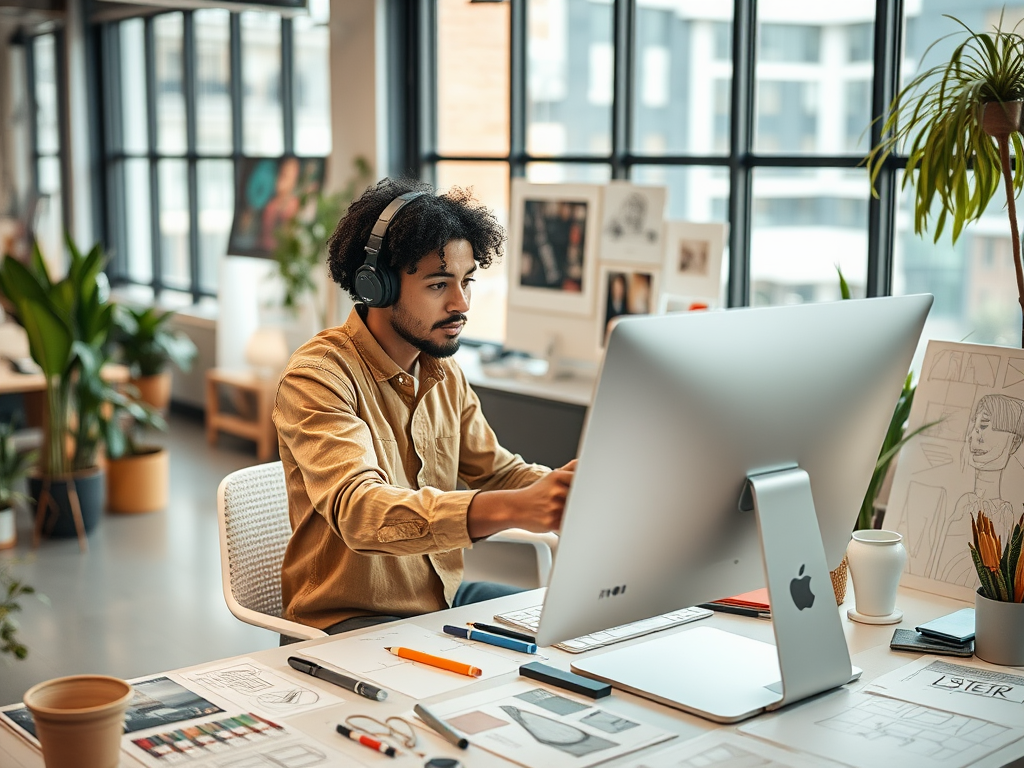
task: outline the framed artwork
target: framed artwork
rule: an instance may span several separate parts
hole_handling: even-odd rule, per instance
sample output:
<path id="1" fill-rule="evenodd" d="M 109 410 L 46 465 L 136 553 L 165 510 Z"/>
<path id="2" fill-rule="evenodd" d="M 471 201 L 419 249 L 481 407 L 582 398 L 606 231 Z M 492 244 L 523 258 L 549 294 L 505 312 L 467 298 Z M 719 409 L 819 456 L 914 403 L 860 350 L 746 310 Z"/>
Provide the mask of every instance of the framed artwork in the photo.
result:
<path id="1" fill-rule="evenodd" d="M 602 210 L 600 256 L 604 261 L 627 261 L 644 263 L 656 266 L 661 264 L 663 256 L 663 234 L 664 214 L 667 192 L 665 187 L 637 185 L 626 181 L 612 181 L 605 186 Z"/>
<path id="2" fill-rule="evenodd" d="M 239 163 L 236 177 L 235 212 L 228 243 L 228 254 L 272 259 L 277 244 L 276 233 L 279 227 L 298 216 L 315 215 L 315 210 L 302 211 L 303 202 L 320 191 L 325 176 L 325 158 L 303 158 L 289 156 L 278 158 L 242 158 Z"/>
<path id="3" fill-rule="evenodd" d="M 599 346 L 603 348 L 609 333 L 617 318 L 629 315 L 654 314 L 658 308 L 657 271 L 649 268 L 628 266 L 608 266 L 601 269 L 601 286 Z"/>
<path id="4" fill-rule="evenodd" d="M 666 293 L 689 296 L 700 296 L 717 299 L 721 295 L 722 271 L 722 259 L 727 231 L 727 225 L 718 223 L 699 223 L 676 221 L 668 221 L 665 227 L 665 245 L 663 269 L 664 279 L 663 289 Z"/>
<path id="5" fill-rule="evenodd" d="M 601 186 L 595 185 L 569 185 L 535 184 L 515 179 L 512 185 L 509 240 L 510 260 L 509 283 L 509 305 L 581 316 L 592 316 L 596 293 L 596 258 Z"/>

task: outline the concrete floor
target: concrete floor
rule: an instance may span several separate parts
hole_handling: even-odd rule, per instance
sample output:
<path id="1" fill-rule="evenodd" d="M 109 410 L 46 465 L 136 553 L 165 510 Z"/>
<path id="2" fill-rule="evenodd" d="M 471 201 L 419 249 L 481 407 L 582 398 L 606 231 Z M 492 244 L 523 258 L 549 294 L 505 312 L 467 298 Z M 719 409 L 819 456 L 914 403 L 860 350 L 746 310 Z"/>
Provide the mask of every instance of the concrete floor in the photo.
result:
<path id="1" fill-rule="evenodd" d="M 6 654 L 0 656 L 0 705 L 18 702 L 27 688 L 42 680 L 70 674 L 99 673 L 129 678 L 274 647 L 279 642 L 276 634 L 241 622 L 228 612 L 222 593 L 215 490 L 223 477 L 236 469 L 256 463 L 252 444 L 223 435 L 215 447 L 206 444 L 201 423 L 188 417 L 171 416 L 169 433 L 163 438 L 171 455 L 171 499 L 167 510 L 143 515 L 106 515 L 89 536 L 89 551 L 81 554 L 76 539 L 44 540 L 37 551 L 31 549 L 31 518 L 28 510 L 19 510 L 19 542 L 14 549 L 0 552 L 0 564 L 12 563 L 15 575 L 47 596 L 50 605 L 24 598 L 18 638 L 29 648 L 28 658 L 19 662 Z M 530 587 L 537 586 L 532 547 L 512 544 L 483 543 L 467 554 L 467 579 L 489 579 Z"/>

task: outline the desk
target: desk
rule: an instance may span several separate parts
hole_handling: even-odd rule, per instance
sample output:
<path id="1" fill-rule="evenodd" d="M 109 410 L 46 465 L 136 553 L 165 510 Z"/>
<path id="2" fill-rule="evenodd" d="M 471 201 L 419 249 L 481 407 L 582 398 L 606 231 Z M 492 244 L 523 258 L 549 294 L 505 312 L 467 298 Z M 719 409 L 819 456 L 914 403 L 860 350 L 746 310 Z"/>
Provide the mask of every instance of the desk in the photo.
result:
<path id="1" fill-rule="evenodd" d="M 378 718 L 410 712 L 415 701 L 393 691 L 385 703 L 370 702 L 318 680 L 303 678 L 303 683 L 344 697 L 345 703 L 282 720 L 286 724 L 346 754 L 361 764 L 409 768 L 422 766 L 423 761 L 412 757 L 389 759 L 339 737 L 332 728 L 350 714 L 374 713 Z M 610 766 L 626 763 L 640 755 L 650 755 L 717 728 L 734 729 L 738 726 L 722 726 L 616 690 L 611 697 L 599 700 L 601 708 L 676 733 L 680 738 L 603 764 Z M 849 601 L 841 610 L 845 635 L 855 664 L 863 669 L 863 678 L 849 686 L 858 690 L 871 680 L 919 657 L 890 651 L 888 645 L 894 627 L 859 625 L 845 619 L 845 608 L 853 604 Z M 490 620 L 491 614 L 533 606 L 542 599 L 542 592 L 538 590 L 406 620 L 439 632 L 443 624 L 461 625 L 470 620 Z M 958 601 L 901 588 L 897 603 L 906 616 L 899 626 L 911 629 L 917 624 L 965 606 Z M 430 756 L 458 757 L 466 768 L 506 768 L 512 764 L 477 747 L 462 752 L 418 730 Z M 699 626 L 714 626 L 759 640 L 772 642 L 771 622 L 719 614 L 711 618 L 668 631 L 684 631 Z M 34 750 L 6 729 L 0 726 L 0 764 L 6 768 L 42 768 L 42 759 Z M 249 655 L 283 674 L 294 674 L 287 665 L 286 658 L 316 645 L 332 642 L 332 637 L 254 653 Z M 979 766 L 1001 766 L 1024 755 L 1024 740 L 988 756 Z M 513 672 L 505 676 L 475 683 L 459 690 L 457 696 L 519 679 Z M 573 656 L 553 648 L 543 649 L 553 665 L 567 669 Z M 428 705 L 451 697 L 440 696 L 424 700 Z M 760 719 L 776 717 L 778 713 L 760 715 Z M 814 700 L 797 706 L 814 706 Z M 628 642 L 644 642 L 644 638 Z"/>

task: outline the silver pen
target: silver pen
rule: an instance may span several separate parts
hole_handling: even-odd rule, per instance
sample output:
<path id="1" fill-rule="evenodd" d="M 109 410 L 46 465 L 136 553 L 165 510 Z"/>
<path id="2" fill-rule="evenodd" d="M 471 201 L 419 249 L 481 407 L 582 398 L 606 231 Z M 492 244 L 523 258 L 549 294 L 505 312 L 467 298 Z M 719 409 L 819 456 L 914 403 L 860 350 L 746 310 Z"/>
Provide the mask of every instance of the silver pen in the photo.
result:
<path id="1" fill-rule="evenodd" d="M 470 745 L 467 737 L 458 732 L 421 704 L 414 705 L 414 712 L 432 729 L 448 742 L 461 749 L 465 749 Z"/>
<path id="2" fill-rule="evenodd" d="M 366 698 L 378 701 L 384 701 L 387 697 L 387 691 L 370 684 L 323 667 L 312 661 L 291 655 L 288 659 L 289 666 L 296 670 L 346 689 Z"/>

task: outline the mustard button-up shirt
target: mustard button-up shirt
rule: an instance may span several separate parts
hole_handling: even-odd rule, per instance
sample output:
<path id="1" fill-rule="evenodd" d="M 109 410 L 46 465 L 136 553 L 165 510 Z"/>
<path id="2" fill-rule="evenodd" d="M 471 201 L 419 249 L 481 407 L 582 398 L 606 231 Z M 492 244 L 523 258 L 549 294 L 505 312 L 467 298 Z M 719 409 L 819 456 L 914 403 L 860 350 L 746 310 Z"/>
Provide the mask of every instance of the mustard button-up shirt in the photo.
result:
<path id="1" fill-rule="evenodd" d="M 476 491 L 524 487 L 549 471 L 501 448 L 485 419 L 477 397 L 454 360 L 421 355 L 418 393 L 410 375 L 393 362 L 374 338 L 355 309 L 344 325 L 323 331 L 296 351 L 281 378 L 273 412 L 287 484 L 292 532 L 282 567 L 282 594 L 286 618 L 322 628 L 355 616 L 376 614 L 406 616 L 449 608 L 463 577 L 463 549 L 472 545 L 467 529 L 467 510 Z M 470 490 L 455 490 L 460 478 Z"/>

